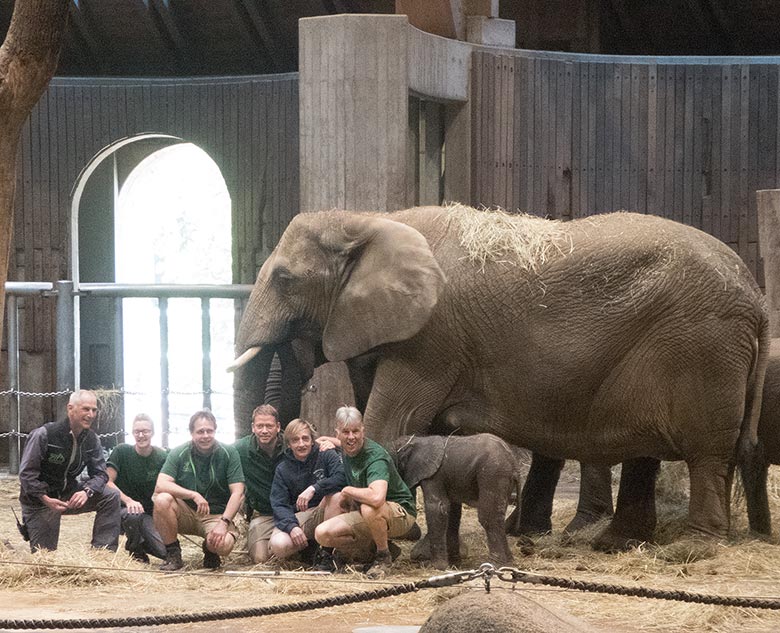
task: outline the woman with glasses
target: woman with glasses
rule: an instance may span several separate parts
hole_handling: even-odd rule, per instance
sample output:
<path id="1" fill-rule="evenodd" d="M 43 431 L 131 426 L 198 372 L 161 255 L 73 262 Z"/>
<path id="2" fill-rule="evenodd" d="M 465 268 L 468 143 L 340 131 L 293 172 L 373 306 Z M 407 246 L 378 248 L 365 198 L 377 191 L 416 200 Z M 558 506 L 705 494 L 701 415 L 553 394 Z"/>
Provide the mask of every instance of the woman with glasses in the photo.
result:
<path id="1" fill-rule="evenodd" d="M 149 555 L 164 559 L 166 555 L 166 549 L 152 519 L 153 505 L 152 498 L 158 474 L 168 454 L 163 449 L 152 445 L 154 426 L 152 419 L 146 413 L 140 413 L 133 419 L 132 432 L 135 444 L 120 444 L 115 447 L 110 456 L 107 465 L 109 480 L 108 486 L 118 489 L 122 503 L 121 514 L 121 528 L 126 537 L 125 548 L 135 560 L 149 563 Z"/>

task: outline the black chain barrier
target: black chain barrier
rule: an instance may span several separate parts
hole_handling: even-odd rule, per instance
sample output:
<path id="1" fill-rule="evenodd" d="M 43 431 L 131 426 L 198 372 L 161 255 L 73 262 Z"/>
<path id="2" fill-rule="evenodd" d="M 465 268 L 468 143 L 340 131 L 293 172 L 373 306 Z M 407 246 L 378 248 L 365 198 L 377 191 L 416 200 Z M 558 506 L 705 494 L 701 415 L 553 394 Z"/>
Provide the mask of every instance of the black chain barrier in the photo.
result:
<path id="1" fill-rule="evenodd" d="M 91 629 L 169 625 L 277 615 L 368 601 L 415 592 L 422 589 L 446 587 L 482 578 L 486 592 L 490 592 L 492 578 L 513 584 L 519 582 L 589 592 L 725 606 L 780 610 L 780 600 L 742 597 L 728 597 L 679 591 L 649 589 L 641 587 L 634 588 L 608 584 L 573 580 L 533 574 L 512 567 L 502 567 L 497 570 L 491 563 L 483 563 L 479 569 L 454 572 L 429 578 L 415 583 L 398 584 L 371 590 L 325 598 L 260 607 L 213 611 L 200 613 L 134 617 L 33 620 L 0 619 L 0 629 Z"/>

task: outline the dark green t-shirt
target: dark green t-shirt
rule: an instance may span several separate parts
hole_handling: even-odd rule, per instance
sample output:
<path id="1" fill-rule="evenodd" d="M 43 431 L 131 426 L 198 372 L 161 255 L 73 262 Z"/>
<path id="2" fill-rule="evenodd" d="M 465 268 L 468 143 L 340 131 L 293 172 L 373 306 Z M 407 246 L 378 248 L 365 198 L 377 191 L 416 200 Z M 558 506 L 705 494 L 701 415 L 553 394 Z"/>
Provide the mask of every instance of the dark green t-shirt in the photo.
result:
<path id="1" fill-rule="evenodd" d="M 281 434 L 279 435 L 272 455 L 270 456 L 260 448 L 257 439 L 253 433 L 236 441 L 234 445 L 239 454 L 246 481 L 246 501 L 250 508 L 262 515 L 273 515 L 270 499 L 271 487 L 276 466 L 282 459 L 284 447 Z"/>
<path id="2" fill-rule="evenodd" d="M 370 439 L 366 439 L 363 448 L 354 458 L 343 453 L 343 463 L 348 485 L 360 488 L 367 488 L 372 481 L 383 480 L 388 482 L 386 500 L 398 503 L 412 516 L 416 516 L 416 506 L 414 498 L 405 483 L 400 476 L 390 456 L 382 446 Z"/>
<path id="3" fill-rule="evenodd" d="M 209 504 L 211 514 L 220 514 L 224 511 L 230 495 L 229 484 L 245 482 L 239 455 L 234 447 L 217 442 L 213 451 L 208 455 L 201 455 L 192 445 L 192 441 L 171 450 L 160 472 L 172 477 L 178 485 L 201 494 Z M 187 504 L 196 509 L 195 502 L 186 499 Z"/>
<path id="4" fill-rule="evenodd" d="M 154 447 L 148 456 L 139 455 L 132 444 L 120 444 L 115 447 L 110 456 L 107 465 L 117 471 L 115 484 L 124 494 L 141 503 L 146 514 L 152 514 L 153 508 L 152 498 L 158 474 L 166 460 L 167 452 L 162 448 Z"/>

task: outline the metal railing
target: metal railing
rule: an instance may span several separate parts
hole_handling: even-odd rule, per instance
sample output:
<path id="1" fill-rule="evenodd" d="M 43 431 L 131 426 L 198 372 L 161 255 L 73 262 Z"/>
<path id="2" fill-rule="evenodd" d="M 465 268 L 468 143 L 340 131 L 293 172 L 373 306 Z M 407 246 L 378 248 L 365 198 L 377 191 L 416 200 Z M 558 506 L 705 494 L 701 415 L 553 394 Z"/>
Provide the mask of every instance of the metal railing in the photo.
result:
<path id="1" fill-rule="evenodd" d="M 161 378 L 161 431 L 166 446 L 169 428 L 168 309 L 168 300 L 172 298 L 201 299 L 202 391 L 204 395 L 203 407 L 210 407 L 211 387 L 211 299 L 244 300 L 250 293 L 252 285 L 202 285 L 85 283 L 75 284 L 71 281 L 63 280 L 54 284 L 46 282 L 5 282 L 6 298 L 8 354 L 8 376 L 11 405 L 9 424 L 9 469 L 12 474 L 18 474 L 20 449 L 20 399 L 23 393 L 20 385 L 18 299 L 28 295 L 56 299 L 56 391 L 46 395 L 57 395 L 71 392 L 79 386 L 80 359 L 76 352 L 78 336 L 78 297 L 110 297 L 116 300 L 114 315 L 116 332 L 121 332 L 122 313 L 121 302 L 127 298 L 154 298 L 158 300 L 160 336 Z M 30 389 L 34 393 L 40 390 Z"/>

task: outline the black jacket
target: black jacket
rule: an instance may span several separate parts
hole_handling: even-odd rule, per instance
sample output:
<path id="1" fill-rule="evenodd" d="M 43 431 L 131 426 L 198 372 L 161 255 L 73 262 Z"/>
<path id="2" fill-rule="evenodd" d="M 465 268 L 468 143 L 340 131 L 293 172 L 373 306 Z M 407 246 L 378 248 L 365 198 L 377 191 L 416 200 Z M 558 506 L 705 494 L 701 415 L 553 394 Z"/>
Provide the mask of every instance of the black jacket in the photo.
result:
<path id="1" fill-rule="evenodd" d="M 45 495 L 66 500 L 75 492 L 82 489 L 89 489 L 96 493 L 101 493 L 108 481 L 105 458 L 98 436 L 92 429 L 83 430 L 76 439 L 75 452 L 68 418 L 62 421 L 50 422 L 34 430 L 27 439 L 20 466 L 20 502 L 26 505 L 42 505 L 41 497 Z M 86 466 L 89 478 L 80 486 L 76 479 Z"/>
<path id="2" fill-rule="evenodd" d="M 271 503 L 276 527 L 287 533 L 299 525 L 295 517 L 297 497 L 312 484 L 315 489 L 315 495 L 309 503 L 309 508 L 315 508 L 325 496 L 341 490 L 347 484 L 339 452 L 335 450 L 320 451 L 318 446 L 315 442 L 309 455 L 304 462 L 297 460 L 289 447 L 285 451 L 282 459 L 276 469 L 271 489 Z"/>

